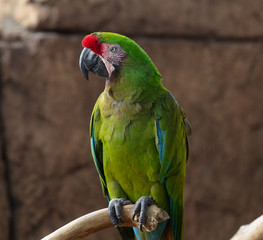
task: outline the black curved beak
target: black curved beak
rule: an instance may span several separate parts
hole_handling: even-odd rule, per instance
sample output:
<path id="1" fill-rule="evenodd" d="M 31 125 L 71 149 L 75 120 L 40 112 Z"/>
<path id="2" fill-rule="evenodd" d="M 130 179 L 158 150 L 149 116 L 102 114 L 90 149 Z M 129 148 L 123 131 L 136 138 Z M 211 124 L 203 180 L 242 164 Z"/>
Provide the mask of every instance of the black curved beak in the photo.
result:
<path id="1" fill-rule="evenodd" d="M 109 74 L 105 65 L 100 56 L 96 54 L 91 50 L 87 48 L 84 48 L 81 53 L 80 57 L 79 62 L 80 69 L 82 73 L 87 80 L 89 79 L 88 76 L 89 71 L 90 71 L 97 75 L 104 77 L 109 77 Z"/>

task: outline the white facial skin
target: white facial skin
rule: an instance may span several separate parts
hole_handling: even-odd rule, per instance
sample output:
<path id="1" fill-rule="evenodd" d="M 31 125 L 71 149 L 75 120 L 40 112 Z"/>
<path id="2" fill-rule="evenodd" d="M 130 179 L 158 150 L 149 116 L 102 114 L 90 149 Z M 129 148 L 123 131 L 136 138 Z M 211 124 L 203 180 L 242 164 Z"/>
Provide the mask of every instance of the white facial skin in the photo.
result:
<path id="1" fill-rule="evenodd" d="M 115 69 L 115 66 L 119 66 L 120 64 L 127 54 L 126 53 L 120 46 L 119 44 L 110 44 L 102 43 L 102 59 L 106 67 L 110 77 L 112 73 Z"/>

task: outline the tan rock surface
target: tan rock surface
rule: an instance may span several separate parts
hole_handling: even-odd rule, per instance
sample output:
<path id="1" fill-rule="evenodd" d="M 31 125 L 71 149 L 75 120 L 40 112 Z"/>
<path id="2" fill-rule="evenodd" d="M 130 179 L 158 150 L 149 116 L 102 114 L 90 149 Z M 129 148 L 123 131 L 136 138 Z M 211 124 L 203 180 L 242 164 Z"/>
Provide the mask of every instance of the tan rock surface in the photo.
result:
<path id="1" fill-rule="evenodd" d="M 96 82 L 87 83 L 80 74 L 78 68 L 78 59 L 81 48 L 79 37 L 61 37 L 54 34 L 30 34 L 19 36 L 10 36 L 5 40 L 2 69 L 3 87 L 3 113 L 5 125 L 6 137 L 8 144 L 8 159 L 11 170 L 11 183 L 13 187 L 13 196 L 15 204 L 15 227 L 16 239 L 38 239 L 71 220 L 91 211 L 107 206 L 106 200 L 102 196 L 97 174 L 92 161 L 89 146 L 89 119 L 96 96 L 92 87 L 96 86 Z M 101 89 L 104 84 L 101 80 Z"/>
<path id="2" fill-rule="evenodd" d="M 25 33 L 5 36 L 2 45 L 3 112 L 8 149 L 8 159 L 10 163 L 13 192 L 15 203 L 16 240 L 30 239 L 38 239 L 71 220 L 81 215 L 106 206 L 107 202 L 102 196 L 97 174 L 91 158 L 88 133 L 90 114 L 95 101 L 103 89 L 104 80 L 92 77 L 89 82 L 84 80 L 78 68 L 78 59 L 81 48 L 80 43 L 82 36 L 71 36 L 43 33 Z M 211 41 L 195 41 L 168 39 L 134 38 L 148 52 L 163 76 L 165 85 L 176 97 L 187 113 L 193 129 L 191 140 L 191 153 L 187 171 L 186 189 L 185 230 L 185 239 L 229 239 L 240 225 L 250 221 L 262 212 L 263 191 L 262 190 L 263 150 L 261 146 L 263 135 L 262 82 L 263 44 L 259 42 Z M 91 239 L 117 239 L 114 231 L 106 232 Z"/>
<path id="3" fill-rule="evenodd" d="M 8 184 L 7 165 L 6 167 L 7 162 L 5 158 L 5 150 L 4 148 L 6 147 L 5 142 L 5 136 L 3 123 L 2 114 L 2 104 L 1 100 L 0 101 L 0 227 L 1 239 L 4 240 L 9 240 L 9 235 L 12 223 L 11 222 L 11 215 L 9 198 L 8 193 Z M 1 64 L 0 66 L 0 100 L 2 95 L 2 80 L 1 75 L 2 77 L 1 71 L 2 73 Z M 0 65 L 1 63 L 2 50 L 0 46 Z M 1 31 L 0 33 L 0 38 L 1 36 Z"/>
<path id="4" fill-rule="evenodd" d="M 262 67 L 263 62 L 262 43 L 210 42 L 176 41 L 168 40 L 161 43 L 156 40 L 149 45 L 145 44 L 146 50 L 151 51 L 151 55 L 163 75 L 166 85 L 182 105 L 187 113 L 192 126 L 193 132 L 190 143 L 191 150 L 189 163 L 187 167 L 186 190 L 185 196 L 186 200 L 185 219 L 185 239 L 215 239 L 229 239 L 240 225 L 252 220 L 262 213 L 263 152 L 262 148 L 263 128 L 263 110 L 262 106 L 263 98 L 262 92 L 263 86 L 262 80 L 263 76 Z"/>
<path id="5" fill-rule="evenodd" d="M 259 0 L 248 1 L 244 0 L 236 0 L 232 1 L 224 0 L 213 1 L 207 0 L 197 1 L 193 0 L 187 1 L 183 1 L 163 0 L 162 2 L 155 0 L 146 0 L 142 1 L 138 0 L 113 0 L 109 1 L 105 0 L 80 0 L 76 1 L 64 0 L 55 1 L 51 0 L 0 0 L 2 7 L 0 11 L 0 15 L 7 17 L 6 23 L 10 20 L 8 16 L 13 17 L 18 23 L 27 28 L 42 31 L 65 31 L 76 32 L 111 31 L 126 34 L 156 35 L 159 36 L 165 35 L 172 36 L 176 35 L 183 36 L 206 36 L 213 37 L 218 36 L 226 38 L 255 38 L 263 36 L 263 31 L 262 27 L 263 15 L 262 10 L 263 6 L 263 2 Z"/>

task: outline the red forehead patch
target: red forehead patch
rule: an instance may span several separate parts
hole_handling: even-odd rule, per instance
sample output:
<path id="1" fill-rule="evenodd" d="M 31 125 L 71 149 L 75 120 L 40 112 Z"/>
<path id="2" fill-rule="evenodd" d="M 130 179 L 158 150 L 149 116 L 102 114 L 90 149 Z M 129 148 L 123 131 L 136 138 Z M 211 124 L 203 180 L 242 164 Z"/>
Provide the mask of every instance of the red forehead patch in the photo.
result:
<path id="1" fill-rule="evenodd" d="M 94 53 L 101 55 L 101 45 L 99 41 L 98 37 L 95 36 L 91 34 L 86 36 L 85 36 L 83 40 L 82 41 L 82 45 L 83 47 L 91 49 Z"/>

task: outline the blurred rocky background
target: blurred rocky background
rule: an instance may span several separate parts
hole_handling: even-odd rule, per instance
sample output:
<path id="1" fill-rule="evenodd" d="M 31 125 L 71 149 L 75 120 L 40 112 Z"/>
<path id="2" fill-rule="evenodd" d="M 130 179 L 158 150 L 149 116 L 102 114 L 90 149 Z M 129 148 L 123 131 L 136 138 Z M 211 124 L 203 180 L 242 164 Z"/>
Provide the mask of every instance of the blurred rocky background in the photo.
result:
<path id="1" fill-rule="evenodd" d="M 185 201 L 185 240 L 229 239 L 242 224 L 249 222 L 263 213 L 263 27 L 263 2 L 259 0 L 248 1 L 244 0 L 197 0 L 144 0 L 80 0 L 76 1 L 64 0 L 0 0 L 0 184 L 0 240 L 35 240 L 41 238 L 70 221 L 82 215 L 107 206 L 107 201 L 102 195 L 98 177 L 91 156 L 89 142 L 89 120 L 93 105 L 104 87 L 104 80 L 92 76 L 88 83 L 79 72 L 78 59 L 82 48 L 81 41 L 85 35 L 94 31 L 112 31 L 127 35 L 139 43 L 148 53 L 162 74 L 165 86 L 173 93 L 185 110 L 192 125 L 191 152 L 187 170 Z M 114 228 L 91 236 L 89 239 L 120 239 Z"/>

